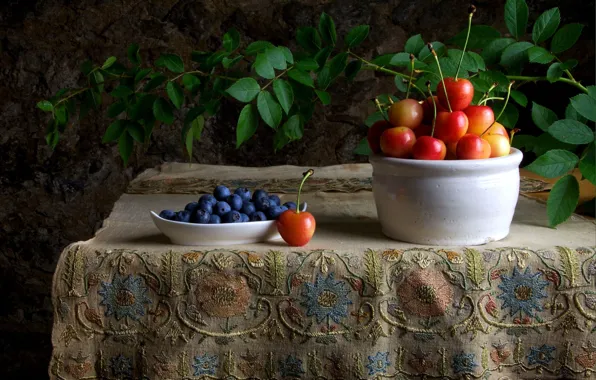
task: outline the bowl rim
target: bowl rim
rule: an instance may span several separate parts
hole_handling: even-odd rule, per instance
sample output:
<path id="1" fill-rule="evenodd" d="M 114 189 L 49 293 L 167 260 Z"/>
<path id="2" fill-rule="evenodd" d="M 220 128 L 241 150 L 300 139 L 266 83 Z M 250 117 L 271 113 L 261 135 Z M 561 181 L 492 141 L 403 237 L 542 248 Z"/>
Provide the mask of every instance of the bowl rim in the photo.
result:
<path id="1" fill-rule="evenodd" d="M 512 147 L 511 148 L 510 154 L 506 156 L 483 159 L 453 160 L 420 160 L 409 158 L 400 158 L 388 157 L 377 154 L 373 154 L 369 156 L 369 162 L 373 164 L 378 163 L 396 164 L 419 168 L 461 168 L 478 167 L 479 164 L 485 167 L 499 166 L 517 161 L 521 161 L 523 154 L 519 149 Z"/>
<path id="2" fill-rule="evenodd" d="M 180 225 L 197 227 L 204 228 L 220 228 L 232 226 L 244 225 L 246 223 L 229 223 L 211 224 L 191 223 L 176 221 L 165 219 L 159 216 L 157 212 L 150 210 L 151 215 L 159 220 L 174 224 L 175 225 Z M 265 221 L 254 221 L 246 222 L 253 226 L 259 225 L 272 224 L 276 222 L 276 220 L 269 220 Z"/>

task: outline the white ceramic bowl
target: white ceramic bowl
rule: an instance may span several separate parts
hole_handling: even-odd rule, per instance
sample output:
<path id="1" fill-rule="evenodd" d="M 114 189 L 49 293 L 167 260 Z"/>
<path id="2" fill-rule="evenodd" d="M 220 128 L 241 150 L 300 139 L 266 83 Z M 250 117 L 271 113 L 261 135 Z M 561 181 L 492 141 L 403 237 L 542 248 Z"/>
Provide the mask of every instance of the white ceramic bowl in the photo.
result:
<path id="1" fill-rule="evenodd" d="M 151 216 L 157 228 L 169 238 L 173 243 L 178 245 L 195 246 L 199 245 L 206 246 L 218 246 L 240 244 L 246 244 L 278 240 L 281 239 L 276 226 L 276 221 L 260 221 L 241 223 L 217 224 L 197 224 L 174 221 L 161 218 L 157 213 L 151 210 Z"/>
<path id="2" fill-rule="evenodd" d="M 370 160 L 373 167 L 372 185 L 378 217 L 384 234 L 393 239 L 417 244 L 436 245 L 479 245 L 503 239 L 508 235 L 519 194 L 519 167 L 523 154 L 513 147 L 509 156 L 478 160 L 458 160 L 436 161 L 391 158 L 371 155 Z"/>

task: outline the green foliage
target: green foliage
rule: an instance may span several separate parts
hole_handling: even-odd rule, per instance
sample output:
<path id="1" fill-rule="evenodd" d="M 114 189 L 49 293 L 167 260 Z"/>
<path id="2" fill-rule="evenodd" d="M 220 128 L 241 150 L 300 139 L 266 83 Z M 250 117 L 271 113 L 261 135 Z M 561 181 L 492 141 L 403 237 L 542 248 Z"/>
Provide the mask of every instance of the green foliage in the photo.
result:
<path id="1" fill-rule="evenodd" d="M 505 22 L 508 29 L 513 36 L 517 39 L 519 39 L 525 34 L 529 15 L 529 10 L 525 0 L 507 0 L 505 7 Z"/>
<path id="2" fill-rule="evenodd" d="M 532 37 L 533 41 L 537 44 L 544 42 L 554 34 L 558 27 L 560 22 L 560 13 L 558 8 L 554 8 L 544 12 L 544 13 L 539 16 L 534 25 L 532 33 Z"/>
<path id="3" fill-rule="evenodd" d="M 556 182 L 550 192 L 547 202 L 547 212 L 549 223 L 549 225 L 553 227 L 567 220 L 576 208 L 579 198 L 579 184 L 576 178 L 572 175 L 566 175 Z"/>

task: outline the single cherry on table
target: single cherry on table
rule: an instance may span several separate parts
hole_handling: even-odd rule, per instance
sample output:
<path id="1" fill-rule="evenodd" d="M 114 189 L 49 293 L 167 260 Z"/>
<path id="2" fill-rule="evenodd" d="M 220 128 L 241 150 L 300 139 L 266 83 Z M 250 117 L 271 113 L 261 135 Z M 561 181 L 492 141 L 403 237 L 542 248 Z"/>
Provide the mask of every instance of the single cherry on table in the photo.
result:
<path id="1" fill-rule="evenodd" d="M 303 174 L 303 178 L 298 191 L 296 204 L 297 206 L 296 210 L 288 210 L 283 212 L 279 217 L 277 221 L 277 225 L 278 231 L 285 242 L 290 246 L 299 247 L 306 245 L 311 240 L 316 228 L 316 222 L 314 216 L 308 212 L 300 210 L 300 197 L 302 188 L 307 178 L 314 174 L 314 170 L 310 169 Z"/>

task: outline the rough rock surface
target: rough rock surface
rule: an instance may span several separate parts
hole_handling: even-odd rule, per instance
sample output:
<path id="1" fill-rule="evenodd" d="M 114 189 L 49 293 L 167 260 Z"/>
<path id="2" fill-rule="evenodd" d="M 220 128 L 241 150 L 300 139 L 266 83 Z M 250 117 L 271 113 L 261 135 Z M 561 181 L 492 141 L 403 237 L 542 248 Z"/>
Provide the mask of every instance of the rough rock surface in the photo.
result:
<path id="1" fill-rule="evenodd" d="M 359 50 L 365 56 L 401 50 L 407 36 L 420 32 L 426 40 L 444 39 L 465 28 L 467 1 L 461 0 L 325 0 L 80 0 L 13 0 L 0 3 L 0 288 L 3 294 L 0 306 L 0 368 L 4 379 L 42 379 L 47 377 L 52 317 L 50 290 L 52 275 L 59 253 L 68 243 L 90 238 L 130 180 L 143 169 L 163 162 L 183 159 L 177 125 L 157 127 L 147 153 L 138 152 L 127 168 L 123 168 L 115 146 L 100 144 L 101 137 L 106 127 L 106 119 L 97 113 L 71 128 L 54 152 L 46 147 L 43 134 L 45 115 L 34 107 L 36 102 L 67 86 L 76 86 L 80 79 L 78 67 L 88 57 L 99 63 L 112 54 L 124 59 L 128 44 L 135 42 L 141 44 L 143 58 L 153 60 L 163 51 L 172 51 L 187 55 L 194 49 L 218 48 L 222 34 L 234 24 L 248 40 L 266 39 L 285 45 L 293 37 L 298 26 L 317 23 L 320 11 L 326 11 L 336 19 L 339 35 L 344 35 L 353 26 L 367 22 L 372 27 L 370 37 Z M 371 109 L 367 101 L 377 94 L 392 91 L 392 80 L 367 73 L 359 76 L 355 84 L 340 83 L 332 89 L 333 105 L 317 111 L 302 140 L 273 155 L 271 148 L 271 135 L 264 129 L 239 151 L 234 148 L 235 118 L 240 106 L 231 102 L 224 104 L 222 114 L 208 121 L 201 142 L 196 144 L 194 158 L 197 162 L 214 164 L 263 165 L 283 164 L 322 165 L 364 160 L 351 152 L 367 131 L 362 122 Z M 542 10 L 560 6 L 564 22 L 581 22 L 588 25 L 579 44 L 569 55 L 580 59 L 577 77 L 594 83 L 594 1 L 529 0 L 531 24 Z M 503 20 L 503 0 L 478 0 L 478 20 L 506 31 Z M 537 97 L 556 108 L 561 99 L 545 94 L 541 87 L 528 86 Z M 569 88 L 550 88 L 550 94 L 572 93 Z"/>

